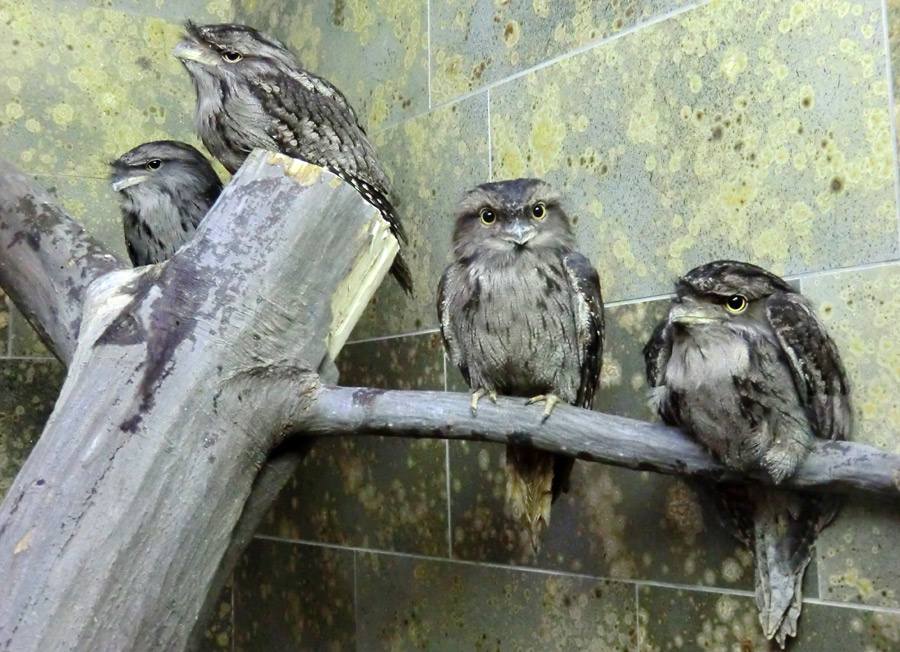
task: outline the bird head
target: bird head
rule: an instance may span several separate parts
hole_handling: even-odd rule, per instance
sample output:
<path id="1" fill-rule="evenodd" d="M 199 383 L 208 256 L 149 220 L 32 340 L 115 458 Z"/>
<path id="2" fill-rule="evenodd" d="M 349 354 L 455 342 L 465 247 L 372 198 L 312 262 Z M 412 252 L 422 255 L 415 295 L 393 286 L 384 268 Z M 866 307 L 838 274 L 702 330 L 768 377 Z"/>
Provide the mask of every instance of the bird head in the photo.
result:
<path id="1" fill-rule="evenodd" d="M 248 26 L 237 24 L 214 24 L 198 26 L 189 21 L 185 24 L 186 34 L 173 50 L 173 55 L 181 60 L 197 86 L 209 84 L 214 80 L 238 83 L 242 80 L 257 77 L 273 70 L 287 70 L 299 68 L 299 63 L 295 56 L 277 39 Z"/>
<path id="2" fill-rule="evenodd" d="M 777 292 L 794 293 L 794 289 L 781 278 L 757 266 L 748 263 L 722 260 L 712 262 L 696 267 L 679 279 L 676 285 L 676 296 L 670 308 L 668 320 L 683 331 L 691 331 L 706 327 L 726 327 L 737 330 L 756 324 L 766 323 L 765 310 L 765 299 Z"/>
<path id="3" fill-rule="evenodd" d="M 457 209 L 453 248 L 458 259 L 477 253 L 490 253 L 511 256 L 527 252 L 555 248 L 570 249 L 574 247 L 574 239 L 568 217 L 562 209 L 559 195 L 545 181 L 529 178 L 483 184 L 469 191 L 462 199 Z"/>
<path id="4" fill-rule="evenodd" d="M 142 144 L 121 155 L 118 159 L 109 163 L 112 169 L 111 180 L 113 190 L 121 193 L 127 197 L 131 197 L 141 193 L 164 192 L 175 194 L 180 191 L 202 193 L 221 189 L 221 182 L 207 159 L 195 148 L 188 144 L 175 141 L 155 141 Z"/>

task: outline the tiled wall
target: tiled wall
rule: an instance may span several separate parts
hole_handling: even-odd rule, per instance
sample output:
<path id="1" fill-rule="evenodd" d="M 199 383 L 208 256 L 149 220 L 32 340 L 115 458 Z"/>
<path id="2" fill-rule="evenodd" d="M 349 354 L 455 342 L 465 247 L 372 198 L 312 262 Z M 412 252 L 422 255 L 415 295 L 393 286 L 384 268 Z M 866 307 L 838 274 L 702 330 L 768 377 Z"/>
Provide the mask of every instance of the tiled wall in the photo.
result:
<path id="1" fill-rule="evenodd" d="M 892 55 L 900 58 L 900 2 L 805 0 L 622 0 L 582 2 L 426 0 L 374 2 L 262 0 L 172 2 L 0 0 L 0 151 L 53 188 L 70 211 L 119 252 L 123 250 L 114 199 L 107 189 L 103 162 L 143 140 L 165 136 L 190 140 L 191 85 L 169 53 L 184 16 L 203 21 L 233 18 L 273 32 L 291 46 L 310 69 L 335 81 L 358 107 L 391 176 L 411 239 L 408 258 L 419 290 L 412 300 L 386 281 L 339 360 L 343 383 L 402 388 L 463 389 L 460 376 L 443 358 L 433 308 L 436 280 L 447 262 L 453 204 L 467 187 L 491 179 L 540 174 L 564 192 L 581 248 L 598 266 L 609 306 L 604 378 L 597 409 L 648 420 L 640 350 L 661 313 L 673 278 L 702 261 L 728 256 L 757 262 L 796 281 L 816 305 L 838 342 L 854 386 L 858 440 L 900 452 L 900 243 Z M 691 488 L 682 480 L 579 462 L 536 557 L 503 512 L 503 446 L 358 438 L 319 442 L 276 505 L 236 572 L 208 634 L 210 650 L 398 650 L 767 650 L 756 621 L 750 558 L 719 526 Z M 854 498 L 822 537 L 807 579 L 797 652 L 900 649 L 900 519 L 895 507 Z M 8 483 L 49 411 L 62 371 L 38 345 L 14 309 L 0 315 L 0 483 Z"/>

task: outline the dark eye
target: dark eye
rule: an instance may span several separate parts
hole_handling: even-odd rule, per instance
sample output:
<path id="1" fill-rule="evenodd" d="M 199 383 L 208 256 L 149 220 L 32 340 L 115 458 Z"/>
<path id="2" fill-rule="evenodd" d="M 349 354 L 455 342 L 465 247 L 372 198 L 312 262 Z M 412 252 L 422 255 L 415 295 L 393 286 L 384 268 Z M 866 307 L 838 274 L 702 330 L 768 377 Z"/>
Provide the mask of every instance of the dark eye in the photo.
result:
<path id="1" fill-rule="evenodd" d="M 482 208 L 479 214 L 482 222 L 486 225 L 490 225 L 495 222 L 496 216 L 493 210 L 489 208 Z"/>
<path id="2" fill-rule="evenodd" d="M 242 54 L 236 51 L 223 51 L 221 57 L 226 61 L 230 63 L 234 63 L 238 62 L 244 58 Z"/>
<path id="3" fill-rule="evenodd" d="M 153 159 L 148 161 L 146 165 L 147 169 L 154 170 L 159 169 L 162 165 L 162 161 L 159 159 Z"/>
<path id="4" fill-rule="evenodd" d="M 740 295 L 734 295 L 726 299 L 725 302 L 726 309 L 730 312 L 737 313 L 743 312 L 747 308 L 748 303 L 745 297 Z"/>
<path id="5" fill-rule="evenodd" d="M 534 218 L 540 220 L 544 218 L 546 214 L 546 210 L 544 202 L 539 202 L 533 206 L 532 211 Z"/>

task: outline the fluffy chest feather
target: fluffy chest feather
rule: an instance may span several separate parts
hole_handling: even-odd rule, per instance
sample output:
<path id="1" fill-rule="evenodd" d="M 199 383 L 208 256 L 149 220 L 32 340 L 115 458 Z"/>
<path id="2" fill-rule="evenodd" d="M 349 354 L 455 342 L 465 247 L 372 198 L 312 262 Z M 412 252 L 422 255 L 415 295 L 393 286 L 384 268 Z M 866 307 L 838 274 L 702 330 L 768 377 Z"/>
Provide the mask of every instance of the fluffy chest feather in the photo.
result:
<path id="1" fill-rule="evenodd" d="M 517 257 L 505 265 L 480 264 L 471 266 L 464 274 L 464 288 L 459 297 L 456 320 L 459 324 L 461 357 L 469 370 L 473 383 L 511 395 L 531 395 L 551 391 L 570 402 L 574 401 L 580 381 L 580 362 L 573 292 L 560 255 L 526 255 Z"/>

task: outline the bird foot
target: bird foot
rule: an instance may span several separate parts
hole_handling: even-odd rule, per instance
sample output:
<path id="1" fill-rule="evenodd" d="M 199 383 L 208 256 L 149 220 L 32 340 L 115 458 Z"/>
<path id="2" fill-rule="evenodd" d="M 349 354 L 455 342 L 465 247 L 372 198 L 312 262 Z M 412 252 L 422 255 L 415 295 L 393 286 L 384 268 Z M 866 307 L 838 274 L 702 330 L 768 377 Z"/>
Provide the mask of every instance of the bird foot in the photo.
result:
<path id="1" fill-rule="evenodd" d="M 525 405 L 528 405 L 539 402 L 546 402 L 546 407 L 542 416 L 541 423 L 544 423 L 550 416 L 556 404 L 560 402 L 560 398 L 553 394 L 543 394 L 530 398 Z"/>
<path id="2" fill-rule="evenodd" d="M 472 394 L 470 406 L 472 417 L 477 416 L 477 406 L 478 402 L 483 396 L 488 395 L 491 401 L 496 404 L 497 400 L 497 392 L 493 390 L 489 391 L 483 388 L 479 388 Z"/>

